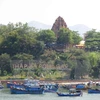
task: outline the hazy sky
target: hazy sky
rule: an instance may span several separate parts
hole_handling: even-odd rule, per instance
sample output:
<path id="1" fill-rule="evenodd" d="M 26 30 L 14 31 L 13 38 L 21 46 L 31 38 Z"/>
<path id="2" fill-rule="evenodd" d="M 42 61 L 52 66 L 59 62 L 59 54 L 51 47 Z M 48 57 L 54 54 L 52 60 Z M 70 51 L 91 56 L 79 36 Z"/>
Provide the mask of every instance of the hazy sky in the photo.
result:
<path id="1" fill-rule="evenodd" d="M 70 26 L 77 24 L 84 24 L 91 28 L 100 29 L 100 0 L 0 0 L 0 23 L 4 24 L 8 24 L 10 22 L 17 23 L 15 22 L 20 22 L 25 23 L 23 22 L 37 21 L 41 22 L 45 24 L 52 25 L 57 17 L 59 16 L 63 17 L 69 27 Z"/>

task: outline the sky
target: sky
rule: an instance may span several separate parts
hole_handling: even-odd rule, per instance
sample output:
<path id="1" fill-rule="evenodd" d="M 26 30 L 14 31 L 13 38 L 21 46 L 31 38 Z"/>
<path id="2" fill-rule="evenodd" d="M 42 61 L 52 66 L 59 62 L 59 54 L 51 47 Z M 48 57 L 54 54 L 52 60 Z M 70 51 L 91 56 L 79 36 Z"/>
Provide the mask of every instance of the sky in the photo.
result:
<path id="1" fill-rule="evenodd" d="M 67 26 L 72 26 L 78 24 L 84 24 L 91 28 L 98 29 L 100 29 L 100 4 L 100 0 L 0 0 L 0 23 L 3 24 L 8 24 L 9 22 L 14 23 L 20 22 L 24 23 L 32 21 L 36 21 L 49 25 L 53 25 L 53 24 L 58 16 L 64 17 L 63 18 L 67 24 Z"/>

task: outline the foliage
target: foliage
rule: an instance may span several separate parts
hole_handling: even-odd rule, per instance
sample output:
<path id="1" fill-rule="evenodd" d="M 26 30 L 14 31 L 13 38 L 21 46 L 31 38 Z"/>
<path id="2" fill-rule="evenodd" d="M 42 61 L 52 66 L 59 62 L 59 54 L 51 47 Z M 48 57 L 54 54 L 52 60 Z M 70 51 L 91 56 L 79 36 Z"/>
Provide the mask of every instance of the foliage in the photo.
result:
<path id="1" fill-rule="evenodd" d="M 85 49 L 89 51 L 99 51 L 100 49 L 100 32 L 98 32 L 94 29 L 90 31 L 88 31 L 85 35 L 85 42 L 86 40 L 85 45 Z"/>
<path id="2" fill-rule="evenodd" d="M 72 54 L 70 58 L 70 60 L 74 61 L 73 62 L 73 63 L 72 67 L 73 65 L 72 69 L 71 73 L 72 71 L 71 76 L 74 78 L 83 78 L 84 76 L 90 74 L 88 73 L 90 68 L 90 63 L 86 54 L 83 50 L 79 49 L 73 49 L 75 50 L 70 50 L 70 51 Z M 72 74 L 74 70 L 74 77 Z M 71 65 L 71 64 L 70 63 L 70 65 Z"/>
<path id="3" fill-rule="evenodd" d="M 68 74 L 67 71 L 69 71 L 70 75 L 69 75 L 71 79 L 82 78 L 84 78 L 86 75 L 91 77 L 94 78 L 99 78 L 100 74 L 100 52 L 99 54 L 100 48 L 100 32 L 98 32 L 94 29 L 90 30 L 91 31 L 86 32 L 85 37 L 85 49 L 78 49 L 72 46 L 78 44 L 82 39 L 79 35 L 77 31 L 72 31 L 67 28 L 61 28 L 58 33 L 58 37 L 56 37 L 54 32 L 51 30 L 38 30 L 33 27 L 30 27 L 26 24 L 28 23 L 22 24 L 20 21 L 19 23 L 13 24 L 14 23 L 9 23 L 6 25 L 0 25 L 0 75 L 4 76 L 5 75 L 12 75 L 12 73 L 20 73 L 18 77 L 20 76 L 22 77 L 26 77 L 27 75 L 31 75 L 35 77 L 41 77 L 42 74 L 44 77 L 45 78 L 58 78 L 65 77 L 65 73 Z M 12 69 L 11 66 L 11 60 L 20 60 L 24 63 L 29 61 L 34 60 L 38 61 L 38 63 L 37 63 L 32 66 L 33 70 L 35 69 L 35 73 L 34 71 L 32 72 L 31 70 L 28 74 L 28 69 L 21 69 L 20 71 L 16 70 L 14 71 L 13 67 Z M 51 68 L 55 68 L 55 70 L 46 70 L 42 69 L 43 65 L 44 63 L 46 68 L 46 63 L 48 66 L 49 64 Z M 57 71 L 58 67 L 62 70 L 64 66 L 67 69 L 64 73 Z M 66 46 L 65 47 L 64 50 L 63 50 L 62 45 Z M 59 51 L 63 51 L 64 52 L 57 52 Z M 41 62 L 40 64 L 39 62 L 40 60 Z M 58 46 L 61 45 L 61 47 Z"/>
<path id="4" fill-rule="evenodd" d="M 0 55 L 0 67 L 1 73 L 0 74 L 1 76 L 6 75 L 10 73 L 11 73 L 10 60 L 10 56 L 9 55 L 5 53 L 5 54 Z"/>
<path id="5" fill-rule="evenodd" d="M 42 41 L 46 44 L 51 43 L 56 41 L 56 37 L 54 32 L 51 30 L 43 30 L 39 31 L 39 32 L 37 36 L 37 39 L 40 41 Z"/>
<path id="6" fill-rule="evenodd" d="M 72 31 L 73 44 L 75 45 L 80 43 L 79 42 L 82 40 L 82 36 L 81 38 L 77 31 Z"/>
<path id="7" fill-rule="evenodd" d="M 66 28 L 61 28 L 58 33 L 58 37 L 57 42 L 59 44 L 64 44 L 68 45 L 72 43 L 73 43 L 72 36 L 72 31 Z"/>

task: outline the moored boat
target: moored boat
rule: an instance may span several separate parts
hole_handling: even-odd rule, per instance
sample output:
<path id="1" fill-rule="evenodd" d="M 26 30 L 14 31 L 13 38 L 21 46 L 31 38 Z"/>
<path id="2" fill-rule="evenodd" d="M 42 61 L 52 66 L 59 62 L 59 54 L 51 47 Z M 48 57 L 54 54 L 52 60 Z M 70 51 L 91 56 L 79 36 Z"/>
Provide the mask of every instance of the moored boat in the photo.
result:
<path id="1" fill-rule="evenodd" d="M 83 94 L 84 93 L 80 90 L 81 91 L 77 90 L 79 91 L 72 89 L 70 90 L 68 90 L 70 91 L 66 93 L 64 92 L 65 93 L 61 92 L 57 92 L 57 95 L 60 96 L 66 96 L 71 97 L 82 96 Z"/>
<path id="2" fill-rule="evenodd" d="M 57 92 L 58 96 L 71 96 L 69 97 L 81 96 L 81 93 L 61 93 Z"/>
<path id="3" fill-rule="evenodd" d="M 13 87 L 10 88 L 11 94 L 43 94 L 44 93 L 44 89 L 40 87 L 32 87 L 28 86 L 18 87 L 11 86 Z"/>
<path id="4" fill-rule="evenodd" d="M 98 89 L 88 89 L 88 93 L 92 93 L 90 94 L 95 93 L 100 94 L 100 90 Z"/>

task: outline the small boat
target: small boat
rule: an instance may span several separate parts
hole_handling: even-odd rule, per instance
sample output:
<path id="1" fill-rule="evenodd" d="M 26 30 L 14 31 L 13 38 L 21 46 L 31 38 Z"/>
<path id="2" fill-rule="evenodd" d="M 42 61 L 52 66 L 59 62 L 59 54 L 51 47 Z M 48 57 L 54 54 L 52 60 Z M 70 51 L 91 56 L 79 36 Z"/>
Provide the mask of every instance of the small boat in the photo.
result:
<path id="1" fill-rule="evenodd" d="M 98 89 L 88 89 L 88 93 L 92 93 L 90 94 L 95 93 L 100 94 L 100 90 Z"/>
<path id="2" fill-rule="evenodd" d="M 82 91 L 77 90 L 79 91 L 76 90 L 72 91 L 74 90 L 69 90 L 69 92 L 67 93 L 56 92 L 58 96 L 66 96 L 71 97 L 82 96 L 83 95 Z"/>
<path id="3" fill-rule="evenodd" d="M 81 96 L 81 93 L 58 93 L 57 91 L 58 96 L 71 96 L 69 97 Z"/>

